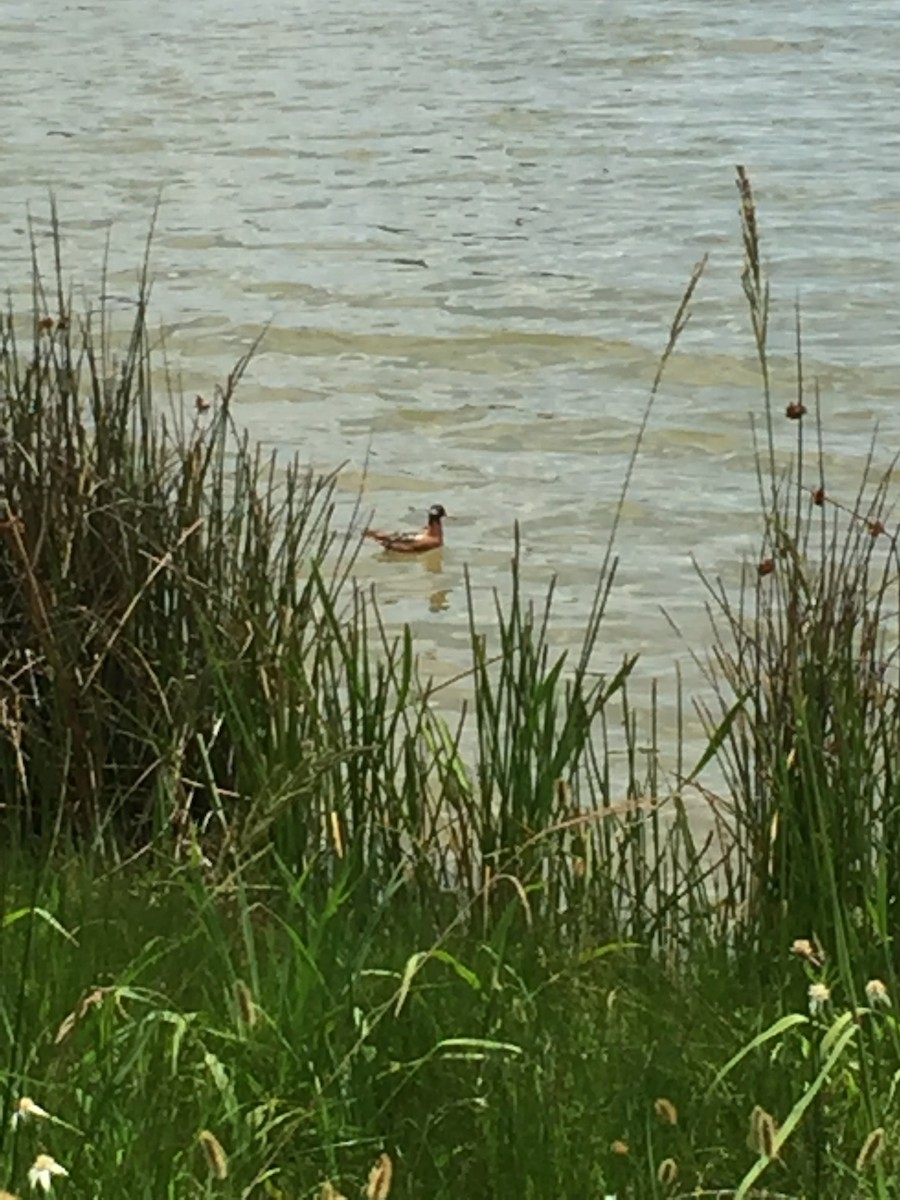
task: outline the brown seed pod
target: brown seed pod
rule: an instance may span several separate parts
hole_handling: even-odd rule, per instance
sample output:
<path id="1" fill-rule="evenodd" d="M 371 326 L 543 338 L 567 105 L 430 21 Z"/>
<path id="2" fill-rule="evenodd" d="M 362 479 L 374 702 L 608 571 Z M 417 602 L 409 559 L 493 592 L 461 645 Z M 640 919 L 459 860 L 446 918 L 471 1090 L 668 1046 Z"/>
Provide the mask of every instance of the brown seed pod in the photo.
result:
<path id="1" fill-rule="evenodd" d="M 770 557 L 763 560 L 758 564 L 757 570 L 760 577 L 764 577 L 774 572 L 775 568 L 775 564 L 774 559 Z"/>
<path id="2" fill-rule="evenodd" d="M 788 419 L 793 420 L 800 420 L 806 414 L 807 410 L 806 406 L 802 402 L 796 401 L 787 405 L 785 412 Z"/>
<path id="3" fill-rule="evenodd" d="M 822 506 L 824 504 L 825 496 L 825 491 L 824 487 L 820 485 L 812 491 L 812 497 L 813 503 L 818 506 Z"/>

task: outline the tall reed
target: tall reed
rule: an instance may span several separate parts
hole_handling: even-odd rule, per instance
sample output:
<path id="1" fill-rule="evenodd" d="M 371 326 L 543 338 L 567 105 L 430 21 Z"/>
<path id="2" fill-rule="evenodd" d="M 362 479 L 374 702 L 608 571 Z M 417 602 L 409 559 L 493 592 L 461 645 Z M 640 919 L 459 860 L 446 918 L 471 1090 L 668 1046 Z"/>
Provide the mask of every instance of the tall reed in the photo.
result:
<path id="1" fill-rule="evenodd" d="M 812 932 L 830 941 L 852 913 L 857 926 L 886 938 L 899 893 L 897 753 L 900 725 L 897 656 L 900 643 L 900 562 L 887 504 L 891 469 L 876 477 L 872 454 L 856 494 L 845 497 L 832 489 L 826 476 L 827 428 L 817 386 L 805 380 L 799 311 L 796 317 L 796 368 L 793 397 L 781 412 L 775 410 L 771 367 L 765 350 L 769 288 L 761 261 L 758 218 L 748 177 L 739 170 L 745 265 L 745 288 L 763 376 L 764 416 L 768 434 L 759 464 L 766 530 L 757 562 L 748 564 L 741 590 L 733 596 L 715 578 L 705 577 L 716 637 L 710 674 L 724 715 L 739 697 L 742 711 L 720 748 L 734 814 L 735 902 L 756 939 L 778 934 L 784 946 Z M 774 439 L 779 421 L 795 429 L 794 453 L 780 467 Z"/>
<path id="2" fill-rule="evenodd" d="M 35 264 L 35 313 L 0 319 L 0 833 L 0 1184 L 24 1185 L 34 1155 L 53 1149 L 76 1187 L 133 1195 L 311 1195 L 391 1188 L 391 1196 L 726 1195 L 890 1195 L 900 1050 L 896 1004 L 898 564 L 884 477 L 843 498 L 825 477 L 827 424 L 806 380 L 797 315 L 797 372 L 783 417 L 773 401 L 783 385 L 768 357 L 769 293 L 750 178 L 738 171 L 746 298 L 762 377 L 765 436 L 758 448 L 763 544 L 736 593 L 706 576 L 714 631 L 708 747 L 669 787 L 654 719 L 639 736 L 633 658 L 597 674 L 607 600 L 616 583 L 614 538 L 602 560 L 581 643 L 568 657 L 554 645 L 552 594 L 528 598 L 514 561 L 491 623 L 477 623 L 469 579 L 469 705 L 454 726 L 440 713 L 440 686 L 422 676 L 411 629 L 390 630 L 373 597 L 353 585 L 356 536 L 333 526 L 334 482 L 263 456 L 237 429 L 233 402 L 247 359 L 206 400 L 154 395 L 146 268 L 125 337 L 103 307 L 77 318 L 64 287 L 58 229 L 49 286 Z M 701 823 L 680 802 L 716 760 L 728 783 Z M 641 423 L 642 434 L 703 269 L 698 265 L 677 311 Z M 797 434 L 784 468 L 780 422 Z"/>
<path id="3" fill-rule="evenodd" d="M 553 651 L 551 585 L 540 602 L 526 601 L 515 556 L 506 595 L 498 595 L 493 629 L 477 628 L 470 602 L 471 702 L 463 719 L 472 726 L 478 754 L 470 764 L 461 753 L 462 726 L 452 730 L 439 713 L 439 692 L 420 672 L 411 631 L 389 632 L 374 600 L 352 581 L 358 536 L 333 524 L 334 480 L 264 456 L 236 426 L 233 402 L 253 350 L 206 399 L 154 394 L 162 363 L 150 344 L 148 264 L 138 283 L 131 329 L 118 330 L 105 306 L 77 315 L 65 290 L 59 229 L 55 223 L 53 273 L 47 283 L 35 255 L 34 311 L 24 320 L 9 310 L 0 321 L 0 470 L 6 514 L 0 537 L 0 782 L 6 801 L 0 820 L 17 839 L 72 839 L 115 857 L 155 845 L 205 857 L 215 871 L 270 845 L 295 870 L 315 862 L 324 881 L 350 870 L 356 887 L 377 893 L 400 872 L 420 880 L 428 905 L 440 905 L 441 888 L 467 895 L 522 896 L 562 924 L 611 930 L 640 908 L 649 917 L 663 879 L 642 848 L 656 826 L 657 785 L 635 778 L 635 727 L 626 688 L 634 659 L 606 677 L 593 669 L 614 570 L 613 539 L 601 565 L 582 643 L 571 657 Z M 675 316 L 641 427 L 643 433 L 668 359 L 685 325 L 701 263 Z M 607 741 L 623 710 L 629 779 L 611 783 Z M 686 846 L 687 828 L 677 823 L 669 837 Z"/>

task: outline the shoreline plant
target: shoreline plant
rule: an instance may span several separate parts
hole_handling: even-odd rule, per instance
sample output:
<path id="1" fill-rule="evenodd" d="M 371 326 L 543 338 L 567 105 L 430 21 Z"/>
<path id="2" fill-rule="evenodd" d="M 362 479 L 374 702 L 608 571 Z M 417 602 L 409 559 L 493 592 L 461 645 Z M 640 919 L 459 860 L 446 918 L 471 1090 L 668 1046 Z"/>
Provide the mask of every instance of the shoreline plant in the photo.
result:
<path id="1" fill-rule="evenodd" d="M 393 631 L 352 577 L 358 538 L 334 526 L 334 481 L 264 456 L 237 427 L 232 405 L 248 356 L 208 400 L 166 406 L 154 395 L 147 262 L 139 281 L 134 326 L 123 343 L 103 305 L 79 317 L 65 287 L 57 222 L 52 284 L 34 266 L 34 314 L 0 317 L 0 1183 L 74 1195 L 470 1197 L 896 1196 L 900 1046 L 896 1018 L 898 651 L 900 570 L 888 503 L 889 476 L 863 480 L 855 498 L 832 495 L 825 473 L 827 429 L 816 385 L 805 381 L 798 312 L 795 395 L 782 412 L 767 349 L 771 306 L 750 179 L 738 169 L 744 292 L 763 386 L 763 435 L 757 450 L 764 535 L 737 595 L 706 575 L 713 644 L 707 660 L 707 748 L 689 771 L 663 779 L 654 724 L 646 754 L 631 701 L 633 657 L 607 677 L 592 670 L 615 573 L 614 528 L 576 655 L 553 648 L 552 585 L 542 603 L 527 599 L 518 572 L 518 544 L 492 629 L 478 625 L 470 589 L 471 701 L 455 727 L 440 714 L 438 689 L 420 674 L 411 630 Z M 674 318 L 636 441 L 635 457 L 704 268 L 698 264 Z M 709 796 L 702 773 L 714 761 L 727 778 L 727 795 Z M 707 831 L 688 818 L 687 796 L 708 799 Z M 796 430 L 795 451 L 783 466 L 776 424 Z M 625 787 L 611 766 L 616 736 L 624 737 Z M 471 727 L 474 759 L 461 749 Z"/>

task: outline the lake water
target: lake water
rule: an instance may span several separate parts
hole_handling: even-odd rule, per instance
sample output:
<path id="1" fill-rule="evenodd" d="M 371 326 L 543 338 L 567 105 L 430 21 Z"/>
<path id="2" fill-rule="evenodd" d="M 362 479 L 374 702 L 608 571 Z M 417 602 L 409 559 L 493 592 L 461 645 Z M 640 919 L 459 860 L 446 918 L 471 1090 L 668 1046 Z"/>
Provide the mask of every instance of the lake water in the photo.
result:
<path id="1" fill-rule="evenodd" d="M 613 669 L 626 651 L 640 651 L 642 676 L 663 678 L 663 721 L 671 721 L 673 663 L 689 656 L 660 610 L 666 607 L 694 648 L 709 638 L 693 557 L 731 582 L 756 555 L 760 525 L 749 415 L 762 409 L 740 274 L 742 261 L 733 164 L 745 163 L 755 185 L 774 296 L 771 337 L 778 408 L 793 395 L 794 302 L 802 304 L 807 377 L 820 379 L 830 491 L 851 496 L 877 422 L 883 431 L 877 457 L 885 463 L 899 443 L 900 24 L 895 3 L 711 4 L 706 0 L 568 0 L 500 5 L 474 0 L 306 0 L 207 0 L 36 5 L 30 0 L 5 0 L 0 41 L 0 244 L 5 286 L 22 291 L 28 280 L 27 208 L 45 230 L 50 188 L 60 203 L 70 275 L 96 296 L 103 245 L 112 228 L 111 292 L 130 297 L 153 205 L 162 194 L 153 252 L 155 312 L 188 398 L 211 389 L 266 326 L 235 411 L 256 438 L 325 469 L 347 463 L 339 479 L 348 514 L 364 479 L 364 508 L 389 527 L 419 524 L 432 501 L 452 513 L 441 563 L 387 563 L 366 548 L 357 571 L 375 585 L 389 619 L 412 621 L 426 668 L 445 679 L 465 665 L 464 563 L 486 614 L 492 587 L 506 587 L 513 521 L 521 522 L 525 579 L 537 593 L 555 572 L 560 578 L 556 633 L 561 645 L 578 639 L 659 355 L 693 263 L 710 253 L 690 322 L 653 409 L 619 528 L 620 569 L 597 665 Z"/>

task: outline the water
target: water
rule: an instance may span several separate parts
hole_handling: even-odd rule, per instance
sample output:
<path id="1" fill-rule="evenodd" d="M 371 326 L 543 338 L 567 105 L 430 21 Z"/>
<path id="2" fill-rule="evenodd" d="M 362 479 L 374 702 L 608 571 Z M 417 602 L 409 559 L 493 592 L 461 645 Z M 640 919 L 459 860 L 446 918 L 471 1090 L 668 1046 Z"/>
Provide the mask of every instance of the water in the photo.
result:
<path id="1" fill-rule="evenodd" d="M 28 278 L 27 205 L 44 232 L 50 187 L 60 202 L 71 275 L 95 294 L 103 245 L 112 227 L 111 293 L 130 297 L 152 208 L 162 194 L 153 252 L 156 312 L 188 399 L 207 394 L 265 326 L 265 340 L 241 391 L 237 414 L 262 441 L 327 469 L 346 462 L 339 481 L 349 514 L 361 480 L 378 524 L 418 524 L 432 501 L 452 512 L 442 562 L 391 564 L 365 550 L 358 573 L 375 584 L 390 619 L 413 621 L 426 668 L 447 679 L 466 662 L 462 567 L 469 564 L 482 612 L 507 577 L 513 520 L 521 522 L 526 580 L 537 590 L 559 573 L 558 641 L 577 642 L 666 330 L 696 259 L 711 254 L 691 320 L 653 410 L 619 529 L 620 570 L 598 663 L 612 670 L 626 651 L 640 651 L 643 675 L 671 680 L 676 658 L 698 688 L 685 647 L 660 612 L 665 605 L 692 647 L 709 641 L 702 591 L 690 559 L 732 581 L 756 554 L 759 527 L 749 414 L 762 408 L 744 300 L 734 163 L 746 163 L 756 188 L 774 297 L 771 343 L 778 405 L 792 397 L 795 298 L 802 304 L 807 376 L 822 386 L 830 493 L 851 495 L 877 421 L 884 463 L 897 445 L 900 155 L 900 26 L 891 3 L 710 5 L 707 0 L 490 5 L 477 0 L 382 0 L 367 3 L 216 0 L 58 4 L 50 15 L 27 0 L 6 0 L 0 54 L 0 245 L 6 285 L 21 290 Z M 664 723 L 672 724 L 671 690 L 664 687 Z"/>

